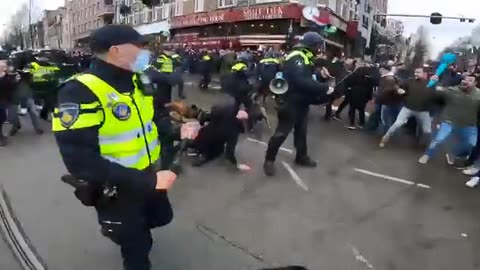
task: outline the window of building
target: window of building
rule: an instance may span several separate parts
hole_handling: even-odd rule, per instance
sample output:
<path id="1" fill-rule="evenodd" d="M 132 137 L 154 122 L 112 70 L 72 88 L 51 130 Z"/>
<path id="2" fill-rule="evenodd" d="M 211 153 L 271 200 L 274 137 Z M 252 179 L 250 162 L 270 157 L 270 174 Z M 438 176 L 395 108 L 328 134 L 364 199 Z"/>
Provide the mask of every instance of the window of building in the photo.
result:
<path id="1" fill-rule="evenodd" d="M 235 5 L 236 1 L 237 0 L 218 0 L 218 8 L 222 8 L 231 7 Z"/>
<path id="2" fill-rule="evenodd" d="M 179 16 L 183 15 L 183 3 L 185 2 L 181 1 L 177 1 L 179 2 L 175 2 L 175 9 L 174 14 L 175 16 Z"/>
<path id="3" fill-rule="evenodd" d="M 369 25 L 369 20 L 367 16 L 365 15 L 363 15 L 362 18 L 362 26 L 367 29 L 368 29 Z"/>
<path id="4" fill-rule="evenodd" d="M 329 8 L 334 11 L 337 11 L 337 0 L 329 0 L 328 5 Z"/>
<path id="5" fill-rule="evenodd" d="M 162 14 L 161 19 L 164 20 L 170 18 L 170 16 L 171 4 L 165 4 L 167 5 L 163 5 L 161 11 L 162 9 Z"/>
<path id="6" fill-rule="evenodd" d="M 161 12 L 159 7 L 156 7 L 152 9 L 152 21 L 158 21 L 160 16 L 161 19 L 161 13 L 159 17 L 159 12 Z"/>
<path id="7" fill-rule="evenodd" d="M 194 12 L 203 12 L 205 7 L 205 0 L 195 0 L 195 5 Z"/>

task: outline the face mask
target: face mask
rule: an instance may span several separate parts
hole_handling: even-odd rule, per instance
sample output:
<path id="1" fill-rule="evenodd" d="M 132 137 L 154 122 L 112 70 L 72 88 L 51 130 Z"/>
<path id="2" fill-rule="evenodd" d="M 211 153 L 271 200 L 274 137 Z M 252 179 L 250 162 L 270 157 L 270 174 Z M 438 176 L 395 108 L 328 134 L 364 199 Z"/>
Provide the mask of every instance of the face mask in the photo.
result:
<path id="1" fill-rule="evenodd" d="M 149 64 L 150 60 L 150 52 L 147 50 L 141 50 L 139 54 L 137 56 L 135 61 L 131 66 L 131 70 L 134 72 L 140 72 L 145 70 Z"/>

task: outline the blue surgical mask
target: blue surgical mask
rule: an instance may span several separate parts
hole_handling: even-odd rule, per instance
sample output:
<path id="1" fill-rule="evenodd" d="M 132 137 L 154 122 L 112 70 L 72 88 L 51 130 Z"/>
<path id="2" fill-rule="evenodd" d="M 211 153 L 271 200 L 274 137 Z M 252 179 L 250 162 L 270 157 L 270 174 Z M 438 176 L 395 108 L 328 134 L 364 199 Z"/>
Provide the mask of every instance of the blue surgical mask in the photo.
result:
<path id="1" fill-rule="evenodd" d="M 132 71 L 135 72 L 141 72 L 145 70 L 148 66 L 150 62 L 150 52 L 147 50 L 141 50 L 139 54 L 137 56 L 135 61 L 131 66 Z"/>

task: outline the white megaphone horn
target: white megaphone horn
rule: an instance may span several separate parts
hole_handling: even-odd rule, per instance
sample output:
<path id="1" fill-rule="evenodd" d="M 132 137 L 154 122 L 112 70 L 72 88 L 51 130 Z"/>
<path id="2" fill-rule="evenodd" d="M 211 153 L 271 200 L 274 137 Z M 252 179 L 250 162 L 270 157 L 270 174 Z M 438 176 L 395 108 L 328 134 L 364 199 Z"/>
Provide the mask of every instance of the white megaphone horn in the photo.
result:
<path id="1" fill-rule="evenodd" d="M 289 84 L 288 86 L 288 82 L 284 79 L 283 74 L 282 72 L 277 72 L 274 79 L 270 82 L 269 87 L 270 91 L 275 95 L 281 95 L 285 94 L 288 90 Z"/>

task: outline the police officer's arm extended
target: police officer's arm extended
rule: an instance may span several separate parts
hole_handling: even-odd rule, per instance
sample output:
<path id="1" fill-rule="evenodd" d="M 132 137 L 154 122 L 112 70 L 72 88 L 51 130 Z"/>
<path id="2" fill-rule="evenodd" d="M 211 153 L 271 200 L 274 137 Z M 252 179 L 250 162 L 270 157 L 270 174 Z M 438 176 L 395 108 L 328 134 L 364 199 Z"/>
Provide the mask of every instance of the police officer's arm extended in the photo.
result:
<path id="1" fill-rule="evenodd" d="M 65 111 L 60 117 L 58 109 L 55 113 L 53 121 L 55 138 L 59 147 L 60 153 L 69 172 L 78 179 L 81 179 L 93 185 L 103 185 L 108 180 L 109 184 L 124 188 L 134 192 L 143 193 L 154 191 L 157 184 L 157 177 L 154 172 L 149 172 L 128 168 L 105 159 L 101 156 L 98 137 L 99 133 L 98 129 L 103 123 L 103 113 L 97 97 L 83 85 L 75 80 L 66 83 L 60 90 L 58 99 L 59 103 L 59 110 Z"/>
<path id="2" fill-rule="evenodd" d="M 308 70 L 310 68 L 300 56 L 295 56 L 290 59 L 283 64 L 285 64 L 284 71 L 287 74 L 289 83 L 298 91 L 302 91 L 306 95 L 310 96 L 314 98 L 319 96 L 326 95 L 329 88 L 327 84 L 321 83 L 317 81 L 312 78 L 312 72 Z"/>

